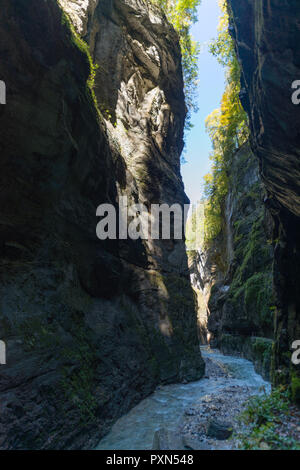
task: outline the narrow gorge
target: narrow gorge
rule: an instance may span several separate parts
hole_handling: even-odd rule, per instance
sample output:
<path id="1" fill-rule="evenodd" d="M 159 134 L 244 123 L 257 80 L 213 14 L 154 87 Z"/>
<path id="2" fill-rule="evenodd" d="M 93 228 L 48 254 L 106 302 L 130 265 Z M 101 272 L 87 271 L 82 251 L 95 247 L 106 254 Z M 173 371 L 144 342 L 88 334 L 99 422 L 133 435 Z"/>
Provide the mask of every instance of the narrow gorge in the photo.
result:
<path id="1" fill-rule="evenodd" d="M 209 246 L 201 252 L 196 252 L 192 257 L 193 272 L 192 280 L 203 299 L 199 322 L 205 345 L 208 336 L 210 345 L 218 348 L 226 354 L 240 354 L 252 361 L 260 374 L 270 381 L 272 348 L 274 333 L 273 316 L 275 308 L 275 301 L 272 288 L 273 264 L 272 232 L 269 230 L 272 223 L 263 203 L 264 191 L 258 168 L 258 163 L 247 143 L 234 154 L 230 174 L 230 188 L 225 200 L 222 215 L 222 230 Z"/>
<path id="2" fill-rule="evenodd" d="M 300 392 L 300 365 L 291 360 L 295 341 L 300 343 L 300 251 L 300 109 L 291 101 L 293 81 L 300 80 L 300 6 L 293 0 L 231 0 L 225 1 L 237 70 L 239 94 L 248 134 L 231 149 L 225 172 L 226 186 L 219 203 L 218 229 L 198 247 L 190 250 L 183 237 L 176 236 L 176 215 L 169 214 L 170 237 L 120 237 L 124 202 L 133 210 L 125 217 L 131 220 L 144 208 L 162 205 L 183 209 L 189 204 L 181 174 L 185 133 L 192 117 L 187 89 L 195 74 L 195 61 L 187 62 L 194 46 L 188 31 L 199 2 L 174 7 L 177 14 L 188 11 L 182 25 L 166 1 L 131 0 L 2 0 L 0 22 L 0 79 L 6 86 L 5 104 L 0 104 L 0 138 L 1 160 L 0 185 L 1 213 L 0 250 L 0 341 L 5 345 L 6 357 L 0 364 L 0 450 L 77 449 L 152 449 L 189 449 L 221 448 L 216 444 L 202 447 L 186 438 L 185 443 L 164 443 L 179 430 L 197 434 L 210 404 L 202 405 L 206 393 L 223 403 L 217 420 L 225 420 L 227 403 L 240 393 L 246 398 L 273 389 L 283 391 L 295 416 L 299 418 Z M 116 227 L 112 237 L 100 239 L 97 230 L 101 204 L 114 209 Z M 212 209 L 215 187 L 202 203 L 204 219 Z M 292 447 L 300 434 L 300 421 L 293 435 Z M 184 232 L 184 216 L 178 222 Z"/>

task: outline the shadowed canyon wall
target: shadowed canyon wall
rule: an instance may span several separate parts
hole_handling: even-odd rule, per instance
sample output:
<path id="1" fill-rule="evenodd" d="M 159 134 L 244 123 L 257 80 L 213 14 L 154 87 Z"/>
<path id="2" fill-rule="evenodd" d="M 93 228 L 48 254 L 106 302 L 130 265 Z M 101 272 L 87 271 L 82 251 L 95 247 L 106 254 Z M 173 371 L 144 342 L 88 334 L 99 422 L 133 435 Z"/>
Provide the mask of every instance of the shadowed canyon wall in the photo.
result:
<path id="1" fill-rule="evenodd" d="M 295 0 L 229 0 L 232 10 L 231 33 L 235 39 L 237 51 L 242 70 L 242 80 L 241 101 L 250 118 L 252 150 L 259 159 L 261 177 L 267 190 L 266 205 L 273 218 L 274 224 L 273 239 L 275 247 L 274 285 L 276 296 L 274 365 L 273 376 L 274 383 L 291 383 L 294 400 L 300 402 L 300 374 L 299 367 L 291 364 L 291 346 L 294 340 L 300 340 L 300 292 L 299 287 L 300 271 L 300 254 L 299 250 L 300 230 L 300 118 L 299 107 L 292 103 L 292 83 L 300 78 L 300 30 L 299 26 L 300 4 Z"/>
<path id="2" fill-rule="evenodd" d="M 1 206 L 0 263 L 0 337 L 7 344 L 7 364 L 0 369 L 0 449 L 89 448 L 95 446 L 117 418 L 154 390 L 157 384 L 201 378 L 205 370 L 198 348 L 194 299 L 189 281 L 185 249 L 183 241 L 99 240 L 96 236 L 96 207 L 102 203 L 112 203 L 118 211 L 120 196 L 128 196 L 128 203 L 187 203 L 180 174 L 180 154 L 182 150 L 185 112 L 180 51 L 177 35 L 160 10 L 143 1 L 129 0 L 60 2 L 66 9 L 78 32 L 89 44 L 92 58 L 98 65 L 94 89 L 97 102 L 87 82 L 91 71 L 86 47 L 74 33 L 57 2 L 52 0 L 2 0 L 0 25 L 0 78 L 7 83 L 7 104 L 0 108 L 1 157 L 0 190 Z"/>
<path id="3" fill-rule="evenodd" d="M 211 344 L 218 347 L 226 354 L 240 354 L 253 361 L 257 371 L 266 378 L 270 379 L 272 349 L 274 332 L 274 302 L 272 277 L 273 255 L 271 236 L 272 221 L 263 204 L 265 192 L 260 178 L 257 160 L 251 151 L 249 144 L 245 144 L 234 155 L 230 166 L 229 179 L 229 189 L 223 209 L 223 216 L 222 231 L 209 249 L 207 258 L 215 259 L 215 269 L 219 274 L 219 279 L 213 279 L 208 306 L 208 330 L 212 334 Z"/>

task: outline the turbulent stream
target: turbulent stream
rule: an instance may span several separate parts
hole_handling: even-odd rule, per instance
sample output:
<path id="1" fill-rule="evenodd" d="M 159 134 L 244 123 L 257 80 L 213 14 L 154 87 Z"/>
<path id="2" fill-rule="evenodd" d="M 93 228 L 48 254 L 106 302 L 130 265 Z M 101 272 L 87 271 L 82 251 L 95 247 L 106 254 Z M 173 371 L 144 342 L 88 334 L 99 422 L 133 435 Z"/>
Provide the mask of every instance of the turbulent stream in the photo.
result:
<path id="1" fill-rule="evenodd" d="M 229 377 L 204 378 L 196 382 L 185 384 L 177 384 L 158 387 L 156 391 L 137 405 L 127 414 L 118 420 L 114 425 L 110 433 L 102 439 L 97 447 L 97 450 L 143 450 L 152 449 L 153 437 L 156 430 L 163 427 L 173 430 L 177 429 L 182 419 L 185 409 L 189 408 L 194 402 L 205 395 L 215 393 L 222 393 L 222 390 L 231 385 L 249 387 L 253 395 L 258 394 L 263 388 L 268 392 L 271 386 L 260 377 L 255 371 L 252 363 L 244 359 L 230 356 L 225 356 L 219 352 L 201 348 L 203 358 L 207 357 L 211 360 L 229 371 Z"/>

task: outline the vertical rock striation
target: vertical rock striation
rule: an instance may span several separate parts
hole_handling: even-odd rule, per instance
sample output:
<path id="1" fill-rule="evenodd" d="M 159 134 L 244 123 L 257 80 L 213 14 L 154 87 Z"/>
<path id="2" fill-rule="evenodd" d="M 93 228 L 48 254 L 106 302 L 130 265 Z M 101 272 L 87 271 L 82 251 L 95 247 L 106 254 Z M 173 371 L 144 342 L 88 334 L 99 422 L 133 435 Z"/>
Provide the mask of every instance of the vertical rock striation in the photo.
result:
<path id="1" fill-rule="evenodd" d="M 300 385 L 299 366 L 293 366 L 290 359 L 292 342 L 300 339 L 300 293 L 299 288 L 300 270 L 300 254 L 299 250 L 300 228 L 300 122 L 299 106 L 292 103 L 292 83 L 300 77 L 300 50 L 299 46 L 300 34 L 299 22 L 300 8 L 299 2 L 292 0 L 271 0 L 267 1 L 257 0 L 229 0 L 232 10 L 232 22 L 231 31 L 236 43 L 237 52 L 242 68 L 242 84 L 241 101 L 250 118 L 252 149 L 259 159 L 261 176 L 267 190 L 266 203 L 273 217 L 274 222 L 275 260 L 274 281 L 277 298 L 276 303 L 277 308 L 275 329 L 274 372 L 274 383 L 291 383 L 294 399 L 300 403 Z"/>
<path id="2" fill-rule="evenodd" d="M 96 104 L 87 82 L 90 72 L 89 58 L 85 46 L 73 32 L 55 0 L 3 0 L 0 24 L 0 78 L 7 83 L 7 105 L 0 108 L 1 156 L 0 194 L 1 201 L 0 270 L 0 336 L 7 344 L 7 366 L 0 366 L 0 449 L 59 449 L 88 448 L 94 446 L 115 420 L 152 391 L 158 383 L 197 379 L 203 375 L 204 368 L 197 341 L 194 300 L 187 273 L 187 262 L 183 241 L 98 240 L 96 236 L 96 207 L 102 203 L 111 203 L 119 210 L 120 196 L 128 196 L 128 202 L 184 204 L 186 200 L 180 175 L 180 158 L 185 112 L 180 52 L 177 36 L 160 11 L 143 1 L 61 1 L 79 33 L 88 41 L 93 59 L 99 64 L 95 81 Z"/>

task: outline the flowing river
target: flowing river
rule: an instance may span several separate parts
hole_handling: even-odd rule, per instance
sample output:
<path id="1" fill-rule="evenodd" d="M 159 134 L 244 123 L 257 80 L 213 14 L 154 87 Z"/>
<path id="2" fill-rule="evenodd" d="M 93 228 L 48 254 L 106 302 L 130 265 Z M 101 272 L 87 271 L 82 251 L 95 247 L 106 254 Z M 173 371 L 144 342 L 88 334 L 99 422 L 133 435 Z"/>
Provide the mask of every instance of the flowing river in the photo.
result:
<path id="1" fill-rule="evenodd" d="M 225 356 L 218 351 L 212 350 L 202 347 L 201 350 L 203 358 L 207 357 L 217 364 L 228 370 L 230 377 L 204 378 L 196 382 L 185 384 L 177 384 L 158 387 L 156 391 L 137 405 L 127 414 L 119 419 L 114 425 L 110 433 L 101 440 L 96 449 L 101 450 L 151 450 L 155 431 L 162 427 L 172 430 L 176 430 L 181 422 L 184 412 L 188 408 L 198 399 L 208 394 L 222 392 L 222 390 L 231 385 L 248 387 L 253 395 L 261 393 L 264 388 L 265 392 L 270 392 L 270 384 L 262 379 L 255 371 L 252 363 L 244 359 L 230 356 Z"/>

